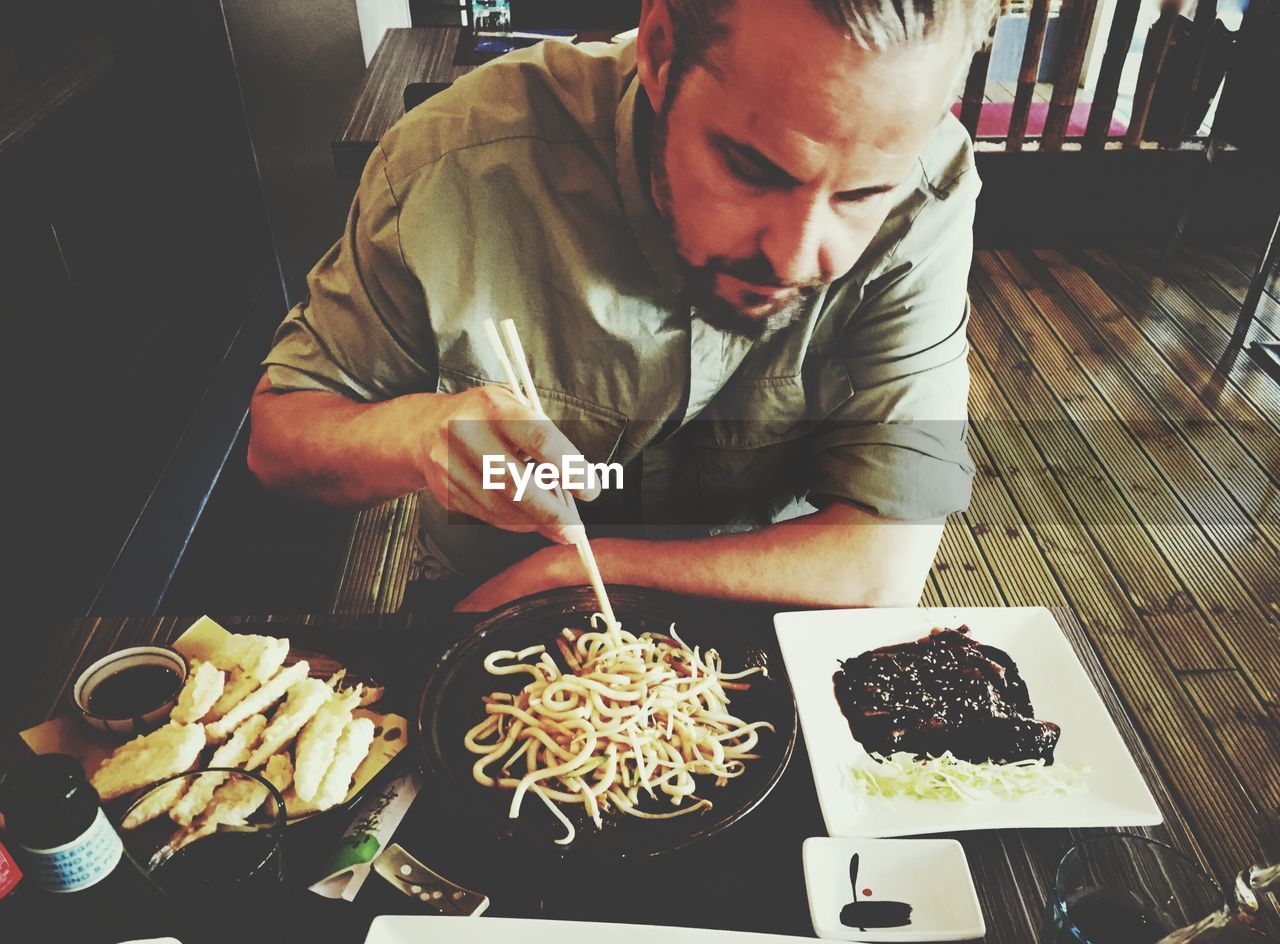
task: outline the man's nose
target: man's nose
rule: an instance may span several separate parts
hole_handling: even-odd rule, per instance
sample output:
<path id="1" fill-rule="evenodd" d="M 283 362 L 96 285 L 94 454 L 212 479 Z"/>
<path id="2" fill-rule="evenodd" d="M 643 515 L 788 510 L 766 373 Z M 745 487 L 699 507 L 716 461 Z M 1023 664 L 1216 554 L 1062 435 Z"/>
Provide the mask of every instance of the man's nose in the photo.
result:
<path id="1" fill-rule="evenodd" d="M 830 245 L 832 239 L 830 211 L 812 201 L 791 200 L 767 217 L 760 239 L 760 249 L 769 260 L 779 284 L 802 285 L 831 282 Z"/>

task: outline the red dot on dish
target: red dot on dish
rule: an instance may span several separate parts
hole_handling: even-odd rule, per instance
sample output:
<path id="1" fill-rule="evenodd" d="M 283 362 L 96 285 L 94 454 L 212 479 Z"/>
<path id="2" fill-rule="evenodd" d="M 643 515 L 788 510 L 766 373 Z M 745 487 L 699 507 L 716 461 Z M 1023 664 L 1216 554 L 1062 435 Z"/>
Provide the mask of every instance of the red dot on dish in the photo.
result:
<path id="1" fill-rule="evenodd" d="M 873 893 L 870 888 L 864 888 L 862 892 L 864 897 L 871 897 Z"/>

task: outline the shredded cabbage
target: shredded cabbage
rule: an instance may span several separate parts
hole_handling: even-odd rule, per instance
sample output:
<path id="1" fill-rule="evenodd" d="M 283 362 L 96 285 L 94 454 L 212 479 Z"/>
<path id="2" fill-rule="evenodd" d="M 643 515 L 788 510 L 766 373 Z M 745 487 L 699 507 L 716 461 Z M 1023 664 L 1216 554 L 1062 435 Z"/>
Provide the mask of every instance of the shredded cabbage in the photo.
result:
<path id="1" fill-rule="evenodd" d="M 890 798 L 903 797 L 934 800 L 968 800 L 1005 799 L 1044 793 L 1074 792 L 1082 788 L 1089 767 L 1059 763 L 1048 765 L 1041 759 L 1030 759 L 1006 763 L 985 762 L 974 763 L 958 759 L 948 750 L 939 756 L 920 759 L 910 752 L 899 752 L 886 756 L 876 753 L 869 755 L 875 763 L 855 765 L 851 770 L 854 788 L 865 796 Z"/>

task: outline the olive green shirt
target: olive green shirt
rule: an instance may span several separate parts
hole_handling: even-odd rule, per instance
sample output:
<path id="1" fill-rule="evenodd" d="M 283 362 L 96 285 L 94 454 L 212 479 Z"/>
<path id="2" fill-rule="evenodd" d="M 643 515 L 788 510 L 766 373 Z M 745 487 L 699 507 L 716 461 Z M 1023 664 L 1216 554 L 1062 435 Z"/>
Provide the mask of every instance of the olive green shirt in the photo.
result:
<path id="1" fill-rule="evenodd" d="M 627 463 L 629 491 L 653 535 L 675 525 L 714 529 L 754 526 L 791 517 L 837 499 L 886 517 L 913 520 L 936 518 L 967 507 L 973 470 L 964 441 L 967 415 L 967 281 L 978 180 L 967 133 L 950 114 L 933 131 L 912 178 L 893 192 L 894 208 L 855 268 L 820 293 L 801 320 L 757 342 L 717 330 L 681 300 L 680 267 L 642 171 L 652 114 L 636 76 L 634 43 L 572 45 L 552 40 L 484 66 L 409 113 L 383 138 L 364 171 L 344 234 L 308 275 L 309 297 L 288 314 L 264 363 L 275 391 L 329 390 L 360 401 L 379 401 L 414 392 L 452 392 L 503 379 L 483 329 L 484 319 L 514 318 L 546 410 L 589 460 Z M 450 522 L 436 500 L 423 493 L 424 538 L 431 552 L 458 573 L 488 573 L 528 549 L 521 539 L 489 527 Z"/>

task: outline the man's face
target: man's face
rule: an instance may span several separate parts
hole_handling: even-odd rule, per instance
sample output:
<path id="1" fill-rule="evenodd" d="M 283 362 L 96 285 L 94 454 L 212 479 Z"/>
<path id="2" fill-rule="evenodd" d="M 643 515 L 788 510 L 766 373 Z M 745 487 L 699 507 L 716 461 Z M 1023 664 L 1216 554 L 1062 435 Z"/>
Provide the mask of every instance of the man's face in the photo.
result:
<path id="1" fill-rule="evenodd" d="M 960 37 L 873 53 L 862 51 L 803 0 L 737 0 L 727 17 L 729 35 L 699 63 L 680 70 L 675 86 L 663 83 L 656 67 L 645 87 L 657 112 L 652 161 L 653 196 L 687 267 L 690 300 L 706 319 L 753 338 L 797 318 L 818 289 L 851 270 L 895 202 L 894 187 L 915 179 L 917 155 L 946 108 L 961 59 Z M 642 38 L 640 56 L 649 55 Z"/>

